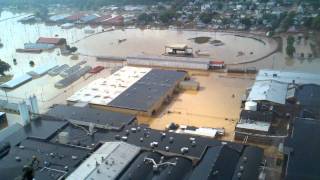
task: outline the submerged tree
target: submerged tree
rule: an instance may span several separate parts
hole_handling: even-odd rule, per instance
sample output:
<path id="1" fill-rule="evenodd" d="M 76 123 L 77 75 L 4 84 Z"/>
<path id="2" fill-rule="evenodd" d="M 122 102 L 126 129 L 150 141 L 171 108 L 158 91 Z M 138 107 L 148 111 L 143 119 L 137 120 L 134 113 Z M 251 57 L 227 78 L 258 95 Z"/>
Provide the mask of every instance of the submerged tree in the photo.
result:
<path id="1" fill-rule="evenodd" d="M 29 63 L 30 66 L 33 67 L 35 66 L 34 60 L 33 62 L 32 59 Z"/>
<path id="2" fill-rule="evenodd" d="M 3 61 L 0 59 L 0 75 L 5 76 L 5 72 L 10 70 L 11 66 L 7 63 Z"/>

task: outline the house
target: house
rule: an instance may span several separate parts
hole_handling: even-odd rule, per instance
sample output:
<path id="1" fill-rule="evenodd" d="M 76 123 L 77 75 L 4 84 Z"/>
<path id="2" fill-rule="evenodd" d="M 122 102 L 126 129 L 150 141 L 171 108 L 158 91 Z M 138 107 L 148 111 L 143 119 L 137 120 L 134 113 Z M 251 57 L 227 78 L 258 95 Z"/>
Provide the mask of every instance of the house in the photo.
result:
<path id="1" fill-rule="evenodd" d="M 54 38 L 40 37 L 36 42 L 36 43 L 43 44 L 51 44 L 57 46 L 63 45 L 66 44 L 66 39 L 62 38 Z"/>

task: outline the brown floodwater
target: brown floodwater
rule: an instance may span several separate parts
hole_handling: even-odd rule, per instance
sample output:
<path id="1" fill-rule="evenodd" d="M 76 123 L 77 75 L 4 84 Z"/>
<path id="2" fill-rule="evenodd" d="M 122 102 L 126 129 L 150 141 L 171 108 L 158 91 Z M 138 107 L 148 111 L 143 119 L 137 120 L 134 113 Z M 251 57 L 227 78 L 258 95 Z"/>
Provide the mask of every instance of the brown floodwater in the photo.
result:
<path id="1" fill-rule="evenodd" d="M 100 65 L 112 68 L 119 65 L 113 63 L 96 61 L 94 57 L 80 56 L 79 60 L 71 60 L 69 56 L 61 56 L 58 49 L 52 51 L 39 54 L 16 53 L 15 48 L 22 48 L 24 43 L 34 42 L 41 36 L 66 38 L 68 42 L 77 47 L 80 54 L 95 56 L 101 55 L 114 56 L 131 56 L 143 54 L 160 55 L 164 53 L 164 46 L 168 44 L 185 43 L 196 51 L 207 52 L 210 58 L 222 60 L 228 63 L 241 62 L 256 59 L 267 54 L 277 46 L 276 41 L 265 37 L 259 37 L 260 41 L 252 38 L 236 36 L 232 33 L 224 33 L 171 30 L 148 29 L 144 30 L 138 29 L 117 29 L 113 31 L 90 35 L 85 33 L 83 29 L 91 29 L 91 27 L 62 29 L 58 26 L 49 26 L 42 24 L 25 25 L 18 22 L 19 18 L 12 18 L 20 15 L 3 10 L 0 17 L 0 37 L 4 47 L 0 49 L 0 58 L 10 64 L 12 68 L 8 73 L 17 76 L 33 69 L 29 64 L 30 59 L 34 61 L 37 66 L 50 63 L 72 65 L 86 59 L 91 66 Z M 232 132 L 240 112 L 240 99 L 248 86 L 253 83 L 252 77 L 241 75 L 232 76 L 224 74 L 212 73 L 205 75 L 195 75 L 191 77 L 200 82 L 201 88 L 200 92 L 185 91 L 176 96 L 172 103 L 167 107 L 158 118 L 139 118 L 140 123 L 147 122 L 155 129 L 163 129 L 168 123 L 173 121 L 182 124 L 211 127 L 225 127 L 227 131 L 227 138 L 233 137 Z M 84 86 L 96 78 L 108 76 L 111 70 L 107 68 L 104 72 L 88 79 L 81 79 L 66 89 L 55 89 L 54 84 L 62 77 L 52 77 L 47 75 L 29 82 L 7 93 L 9 101 L 21 101 L 34 93 L 38 98 L 40 106 L 45 110 L 54 103 L 62 103 L 77 90 Z M 239 66 L 244 67 L 270 68 L 305 71 L 317 73 L 320 66 L 320 59 L 302 61 L 297 59 L 288 59 L 281 51 L 261 61 Z M 197 43 L 191 39 L 197 37 L 210 37 L 210 40 L 220 40 L 225 44 L 222 46 L 214 46 L 209 43 Z M 307 42 L 299 45 L 299 51 L 309 51 Z M 6 99 L 5 91 L 0 91 L 0 99 Z M 102 27 L 93 28 L 96 33 L 102 31 Z M 17 65 L 13 65 L 13 58 L 17 59 Z M 127 39 L 120 44 L 119 39 Z"/>

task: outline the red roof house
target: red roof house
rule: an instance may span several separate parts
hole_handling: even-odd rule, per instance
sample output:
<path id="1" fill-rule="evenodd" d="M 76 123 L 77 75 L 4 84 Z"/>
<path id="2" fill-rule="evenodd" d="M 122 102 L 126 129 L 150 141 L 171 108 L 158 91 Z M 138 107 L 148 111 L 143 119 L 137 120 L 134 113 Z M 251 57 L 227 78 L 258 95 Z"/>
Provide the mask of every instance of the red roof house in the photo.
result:
<path id="1" fill-rule="evenodd" d="M 62 38 L 54 38 L 40 37 L 37 41 L 36 43 L 51 44 L 55 45 L 59 45 L 66 44 L 66 39 Z"/>

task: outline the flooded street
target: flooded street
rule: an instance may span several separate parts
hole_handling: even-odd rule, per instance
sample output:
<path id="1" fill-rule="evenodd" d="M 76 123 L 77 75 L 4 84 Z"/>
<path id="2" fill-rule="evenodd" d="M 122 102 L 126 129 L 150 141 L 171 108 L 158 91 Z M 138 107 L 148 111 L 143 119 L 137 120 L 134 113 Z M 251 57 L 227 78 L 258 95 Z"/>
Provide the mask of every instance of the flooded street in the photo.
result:
<path id="1" fill-rule="evenodd" d="M 112 68 L 120 65 L 109 62 L 96 61 L 95 56 L 131 56 L 144 54 L 149 55 L 162 55 L 164 51 L 164 46 L 168 44 L 183 43 L 193 48 L 193 51 L 205 52 L 214 60 L 221 60 L 228 64 L 254 60 L 267 55 L 277 47 L 276 41 L 265 37 L 254 38 L 251 34 L 244 37 L 232 33 L 214 32 L 180 31 L 181 30 L 134 29 L 116 30 L 102 33 L 102 27 L 97 27 L 93 29 L 97 34 L 86 34 L 84 30 L 92 27 L 62 29 L 57 26 L 49 26 L 42 24 L 25 25 L 18 22 L 22 15 L 5 11 L 1 13 L 0 24 L 1 28 L 0 37 L 4 47 L 0 49 L 0 58 L 11 65 L 11 70 L 7 73 L 16 76 L 26 73 L 39 65 L 51 63 L 58 65 L 66 64 L 73 65 L 82 60 L 86 60 L 88 65 L 94 66 L 99 65 L 108 67 L 105 71 L 89 78 L 82 78 L 67 88 L 61 89 L 54 88 L 54 84 L 63 78 L 59 76 L 53 77 L 47 75 L 33 80 L 13 90 L 0 92 L 1 99 L 7 99 L 13 102 L 18 102 L 34 94 L 38 97 L 39 103 L 43 113 L 53 104 L 62 103 L 77 90 L 95 79 L 110 75 Z M 186 122 L 190 125 L 213 127 L 226 127 L 227 139 L 234 137 L 232 133 L 240 111 L 240 100 L 246 90 L 253 82 L 254 77 L 249 77 L 242 75 L 233 76 L 217 73 L 206 73 L 206 75 L 193 75 L 192 78 L 200 82 L 201 88 L 200 92 L 184 92 L 178 95 L 163 113 L 158 118 L 139 118 L 141 122 L 149 123 L 152 128 L 161 129 L 174 120 L 178 123 Z M 16 48 L 23 48 L 24 43 L 34 42 L 40 37 L 57 37 L 66 38 L 68 43 L 79 48 L 80 60 L 71 60 L 69 56 L 62 56 L 59 49 L 39 54 L 16 53 Z M 237 67 L 247 67 L 283 69 L 313 72 L 317 74 L 320 63 L 318 59 L 301 61 L 296 59 L 288 60 L 283 53 L 278 52 L 258 62 L 241 65 Z M 209 43 L 197 43 L 191 38 L 208 37 L 212 40 L 220 40 L 225 44 L 219 47 Z M 35 67 L 29 65 L 30 60 L 35 61 Z M 13 65 L 13 58 L 17 58 L 17 65 Z M 125 39 L 121 44 L 119 39 Z"/>

